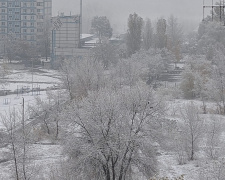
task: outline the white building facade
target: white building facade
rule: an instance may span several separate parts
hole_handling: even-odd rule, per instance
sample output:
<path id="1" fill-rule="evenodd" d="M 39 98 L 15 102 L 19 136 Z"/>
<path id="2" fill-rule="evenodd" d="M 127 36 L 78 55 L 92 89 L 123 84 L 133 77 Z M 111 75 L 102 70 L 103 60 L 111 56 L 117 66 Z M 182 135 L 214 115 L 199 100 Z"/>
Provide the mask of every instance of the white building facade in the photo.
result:
<path id="1" fill-rule="evenodd" d="M 87 49 L 84 49 L 80 48 L 80 17 L 79 15 L 69 16 L 65 16 L 62 14 L 61 16 L 53 17 L 52 19 L 53 31 L 52 29 L 51 57 L 53 61 L 60 58 L 65 58 L 78 57 L 83 55 L 87 53 Z"/>

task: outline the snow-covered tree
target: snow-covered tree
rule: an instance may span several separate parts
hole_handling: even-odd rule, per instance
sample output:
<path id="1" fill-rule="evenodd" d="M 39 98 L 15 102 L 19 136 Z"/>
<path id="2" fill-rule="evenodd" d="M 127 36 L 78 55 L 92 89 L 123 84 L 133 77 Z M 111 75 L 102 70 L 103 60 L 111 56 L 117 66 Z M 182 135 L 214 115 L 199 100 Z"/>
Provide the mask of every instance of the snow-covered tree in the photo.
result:
<path id="1" fill-rule="evenodd" d="M 111 38 L 113 30 L 111 27 L 110 23 L 106 16 L 95 16 L 92 20 L 91 27 L 92 27 L 91 31 L 96 34 L 99 39 L 100 44 L 101 43 L 103 38 Z"/>
<path id="2" fill-rule="evenodd" d="M 185 98 L 192 98 L 196 97 L 201 99 L 203 104 L 203 109 L 206 114 L 206 106 L 205 102 L 208 98 L 208 88 L 207 84 L 209 81 L 211 77 L 211 73 L 212 67 L 211 62 L 206 60 L 207 59 L 203 56 L 193 56 L 187 60 L 185 68 L 185 69 L 182 74 L 182 79 L 181 84 L 180 86 L 182 91 Z"/>
<path id="3" fill-rule="evenodd" d="M 199 173 L 199 180 L 211 179 L 222 180 L 225 178 L 225 173 L 224 169 L 225 167 L 225 162 L 224 158 L 221 158 L 221 159 L 213 161 L 209 163 L 205 163 L 203 166 L 203 167 L 200 168 Z"/>
<path id="4" fill-rule="evenodd" d="M 50 138 L 57 139 L 59 134 L 60 125 L 59 124 L 61 119 L 60 114 L 66 103 L 65 103 L 68 97 L 64 95 L 64 91 L 59 91 L 51 92 L 53 91 L 48 91 L 46 92 L 47 96 L 47 100 L 44 100 L 39 97 L 36 98 L 35 106 L 32 106 L 34 105 L 29 106 L 30 117 L 31 117 L 37 121 L 39 120 L 39 125 L 41 126 L 37 128 L 34 133 L 33 140 L 37 141 L 44 137 L 48 137 Z"/>
<path id="5" fill-rule="evenodd" d="M 199 110 L 197 106 L 193 103 L 188 103 L 183 106 L 181 110 L 182 120 L 183 118 L 183 123 L 181 126 L 181 132 L 182 136 L 181 137 L 183 142 L 182 143 L 184 144 L 187 155 L 189 159 L 190 160 L 194 160 L 196 151 L 198 150 L 199 141 L 203 134 L 204 126 L 204 121 L 200 118 L 199 114 Z"/>
<path id="6" fill-rule="evenodd" d="M 95 61 L 91 58 L 84 58 L 86 59 L 81 59 L 65 60 L 62 65 L 61 69 L 62 77 L 62 81 L 64 86 L 68 91 L 70 99 L 80 99 L 85 96 L 87 96 L 89 90 L 97 90 L 104 86 L 104 79 L 103 70 L 104 70 L 103 66 L 101 62 Z"/>
<path id="7" fill-rule="evenodd" d="M 216 52 L 213 60 L 214 64 L 212 74 L 211 80 L 208 84 L 209 93 L 208 94 L 209 97 L 216 102 L 220 113 L 223 114 L 225 113 L 225 72 L 224 74 L 225 66 L 225 56 L 223 52 L 224 48 L 224 47 L 220 45 L 219 44 L 215 50 Z"/>
<path id="8" fill-rule="evenodd" d="M 19 139 L 16 133 L 16 129 L 17 125 L 19 122 L 17 114 L 14 110 L 13 112 L 10 111 L 9 113 L 5 115 L 1 115 L 2 123 L 6 130 L 7 139 L 4 139 L 2 143 L 6 143 L 10 144 L 10 149 L 11 159 L 12 157 L 14 167 L 11 169 L 15 172 L 12 173 L 14 176 L 16 180 L 19 180 L 20 178 L 20 172 L 19 167 L 20 169 L 19 160 L 19 151 L 20 149 L 18 144 L 19 140 L 17 139 Z"/>
<path id="9" fill-rule="evenodd" d="M 24 110 L 24 105 L 23 108 L 19 109 L 20 110 L 14 108 L 3 114 L 0 114 L 1 122 L 4 128 L 4 132 L 6 135 L 3 139 L 1 143 L 7 145 L 8 145 L 9 151 L 9 156 L 8 158 L 12 159 L 13 163 L 12 169 L 12 177 L 17 180 L 24 179 L 22 180 L 27 180 L 32 178 L 34 174 L 33 175 L 34 166 L 30 162 L 31 155 L 29 153 L 30 149 L 29 144 L 30 146 L 30 133 L 31 129 L 29 125 L 28 127 L 26 123 L 27 114 Z"/>
<path id="10" fill-rule="evenodd" d="M 140 74 L 141 75 L 147 78 L 147 84 L 152 84 L 156 79 L 157 81 L 159 77 L 162 72 L 165 68 L 166 67 L 166 63 L 162 56 L 162 51 L 157 49 L 150 49 L 147 51 L 142 50 L 133 55 L 132 54 L 131 61 L 134 63 L 138 63 L 141 68 L 140 71 L 141 71 Z"/>
<path id="11" fill-rule="evenodd" d="M 0 86 L 5 84 L 6 83 L 7 75 L 9 75 L 11 72 L 10 68 L 8 67 L 7 63 L 3 62 L 0 66 Z"/>
<path id="12" fill-rule="evenodd" d="M 118 61 L 117 48 L 115 45 L 108 43 L 110 42 L 104 41 L 102 43 L 98 45 L 94 48 L 92 50 L 92 55 L 94 59 L 94 61 L 97 61 L 103 64 L 104 68 L 107 69 L 112 65 L 115 65 L 117 62 Z"/>
<path id="13" fill-rule="evenodd" d="M 212 49 L 215 44 L 219 43 L 223 45 L 224 47 L 225 43 L 225 33 L 224 28 L 220 23 L 213 21 L 215 22 L 210 22 L 204 21 L 199 25 L 198 34 L 198 46 L 197 46 L 199 53 L 207 54 L 211 53 L 211 58 L 214 54 L 214 52 Z"/>
<path id="14" fill-rule="evenodd" d="M 194 97 L 194 82 L 195 78 L 192 70 L 190 67 L 185 67 L 185 69 L 183 73 L 182 74 L 182 81 L 180 85 L 180 87 L 183 93 L 184 98 L 190 99 Z"/>
<path id="15" fill-rule="evenodd" d="M 156 171 L 156 166 L 155 151 L 153 145 L 154 140 L 154 135 L 159 127 L 159 120 L 162 108 L 159 102 L 154 99 L 150 90 L 146 87 L 135 87 L 130 89 L 125 89 L 114 91 L 108 89 L 104 89 L 97 92 L 92 93 L 78 104 L 72 104 L 64 113 L 66 118 L 70 123 L 71 130 L 66 139 L 66 142 L 64 146 L 65 151 L 70 158 L 69 161 L 71 165 L 71 173 L 74 173 L 74 178 L 86 180 L 93 179 L 120 180 L 131 179 L 135 168 L 149 179 Z"/>
<path id="16" fill-rule="evenodd" d="M 223 146 L 221 148 L 221 142 L 222 126 L 222 122 L 220 117 L 211 115 L 210 118 L 210 120 L 207 125 L 206 136 L 207 141 L 206 142 L 206 146 L 205 151 L 208 157 L 211 159 L 215 160 L 220 158 Z"/>

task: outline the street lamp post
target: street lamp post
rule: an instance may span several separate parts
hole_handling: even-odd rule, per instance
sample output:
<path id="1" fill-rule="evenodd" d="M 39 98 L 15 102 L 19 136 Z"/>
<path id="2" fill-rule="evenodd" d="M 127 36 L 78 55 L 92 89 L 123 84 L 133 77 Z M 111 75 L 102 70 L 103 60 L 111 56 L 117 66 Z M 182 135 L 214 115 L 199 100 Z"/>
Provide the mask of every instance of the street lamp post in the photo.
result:
<path id="1" fill-rule="evenodd" d="M 33 57 L 32 59 L 32 96 L 33 94 Z"/>
<path id="2" fill-rule="evenodd" d="M 82 0 L 80 0 L 80 37 L 82 33 Z"/>

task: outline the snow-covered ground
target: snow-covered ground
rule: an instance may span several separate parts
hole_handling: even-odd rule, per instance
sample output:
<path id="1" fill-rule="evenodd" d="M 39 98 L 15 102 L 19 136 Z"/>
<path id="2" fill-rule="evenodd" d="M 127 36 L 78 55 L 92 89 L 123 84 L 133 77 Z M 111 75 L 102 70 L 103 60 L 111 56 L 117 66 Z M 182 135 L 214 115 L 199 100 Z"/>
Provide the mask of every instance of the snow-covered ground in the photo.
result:
<path id="1" fill-rule="evenodd" d="M 0 96 L 0 114 L 6 115 L 9 111 L 15 108 L 16 110 L 20 110 L 22 107 L 22 103 L 24 97 L 25 107 L 25 111 L 29 105 L 35 105 L 36 100 L 36 96 L 44 100 L 48 97 L 46 93 L 49 89 L 53 88 L 58 87 L 61 81 L 60 80 L 59 72 L 54 70 L 38 69 L 34 69 L 34 71 L 33 72 L 29 70 L 11 70 L 10 75 L 6 76 L 6 83 L 0 86 L 0 91 L 4 91 L 5 92 L 5 96 Z M 41 88 L 37 91 L 31 91 L 32 89 L 32 79 L 33 81 L 33 88 Z M 0 122 L 0 128 L 2 127 L 1 120 Z"/>
<path id="2" fill-rule="evenodd" d="M 24 97 L 25 105 L 25 111 L 29 105 L 35 105 L 36 97 L 40 97 L 41 99 L 46 100 L 47 98 L 47 89 L 60 85 L 60 78 L 58 72 L 53 70 L 49 70 L 39 69 L 34 72 L 32 77 L 32 72 L 28 70 L 22 71 L 15 71 L 7 77 L 8 82 L 3 88 L 12 92 L 16 91 L 19 87 L 24 86 L 31 86 L 32 78 L 34 83 L 35 84 L 39 84 L 42 90 L 44 91 L 40 91 L 40 94 L 30 92 L 22 94 L 9 94 L 4 96 L 0 96 L 0 113 L 5 115 L 11 110 L 15 108 L 16 110 L 22 109 L 22 102 Z M 35 177 L 31 178 L 34 180 L 39 179 L 50 179 L 46 175 L 59 164 L 63 157 L 62 152 L 62 146 L 54 144 L 50 144 L 45 142 L 41 142 L 38 144 L 34 144 L 30 145 L 29 152 L 32 158 L 30 165 L 35 167 L 38 171 Z M 191 161 L 183 165 L 179 165 L 178 163 L 176 154 L 173 152 L 166 152 L 162 150 L 158 156 L 158 162 L 159 176 L 164 177 L 166 176 L 171 178 L 180 176 L 184 174 L 185 180 L 199 180 L 200 160 Z M 195 103 L 201 110 L 202 102 L 197 100 L 191 101 L 180 99 L 175 100 L 170 100 L 166 101 L 167 110 L 166 115 L 167 118 L 177 121 L 181 121 L 180 111 L 181 111 L 183 106 L 188 103 Z M 2 148 L 0 148 L 0 180 L 12 179 L 12 170 L 11 172 L 13 160 L 1 161 L 5 159 L 5 154 L 8 150 L 7 146 Z M 217 115 L 208 115 L 201 115 L 206 121 L 210 121 L 210 118 L 213 116 L 219 119 L 225 119 L 223 116 Z M 212 111 L 216 111 L 216 107 L 214 103 L 207 103 L 207 108 Z M 4 129 L 4 127 L 0 122 L 0 129 Z"/>
<path id="3" fill-rule="evenodd" d="M 5 96 L 0 96 L 0 115 L 6 116 L 10 111 L 14 110 L 22 110 L 22 103 L 24 98 L 25 111 L 28 110 L 28 106 L 35 105 L 37 96 L 43 100 L 47 100 L 47 91 L 52 88 L 58 87 L 60 83 L 59 73 L 53 70 L 39 69 L 35 69 L 33 73 L 29 70 L 15 70 L 11 71 L 11 74 L 6 77 L 6 83 L 0 86 L 0 91 L 10 92 L 12 93 L 6 93 Z M 30 179 L 49 179 L 46 177 L 44 177 L 44 174 L 48 174 L 55 165 L 55 162 L 60 160 L 61 156 L 62 149 L 60 145 L 49 144 L 44 142 L 39 144 L 32 144 L 29 148 L 29 156 L 33 158 L 30 162 L 30 166 L 34 168 L 34 170 L 39 172 L 33 173 L 33 177 Z M 9 147 L 0 148 L 0 180 L 6 180 L 14 179 L 12 175 L 13 173 L 12 169 L 13 162 L 11 159 L 7 159 L 5 156 L 9 150 Z M 33 87 L 39 87 L 43 91 L 35 92 L 28 91 L 30 92 L 16 93 L 23 87 L 25 90 L 28 86 L 31 90 L 32 84 L 33 79 Z M 1 121 L 2 116 L 0 116 L 0 131 L 5 129 Z M 48 173 L 44 172 L 48 171 Z"/>
<path id="4" fill-rule="evenodd" d="M 159 173 L 161 177 L 167 177 L 172 178 L 179 177 L 184 174 L 185 180 L 198 180 L 198 175 L 199 177 L 198 170 L 199 172 L 199 167 L 197 167 L 197 162 L 194 161 L 183 165 L 179 165 L 176 159 L 176 155 L 173 153 L 162 153 L 162 155 L 158 156 Z"/>
<path id="5" fill-rule="evenodd" d="M 62 148 L 60 145 L 48 144 L 42 143 L 44 144 L 32 144 L 28 147 L 27 152 L 28 157 L 27 162 L 29 164 L 28 168 L 27 173 L 30 179 L 35 180 L 45 179 L 49 179 L 48 175 L 51 174 L 51 171 L 56 169 L 57 167 L 63 159 L 62 152 Z M 0 162 L 0 180 L 11 180 L 15 179 L 13 176 L 14 172 L 13 161 L 12 159 L 8 159 L 4 157 L 4 152 L 8 152 L 8 148 L 1 148 L 0 151 L 0 160 L 7 160 L 4 162 Z"/>
<path id="6" fill-rule="evenodd" d="M 11 71 L 9 75 L 6 78 L 6 83 L 0 86 L 0 91 L 3 90 L 7 91 L 16 92 L 18 89 L 27 88 L 31 89 L 33 83 L 33 88 L 41 87 L 40 88 L 40 89 L 44 89 L 53 87 L 58 86 L 61 81 L 60 80 L 59 73 L 56 71 L 52 70 L 38 69 L 34 69 L 33 73 L 32 70 L 19 70 L 21 71 L 15 70 Z"/>
<path id="7" fill-rule="evenodd" d="M 9 95 L 5 96 L 0 96 L 0 114 L 4 116 L 9 114 L 10 110 L 11 112 L 15 109 L 17 111 L 21 111 L 22 109 L 22 103 L 24 98 L 25 113 L 27 111 L 29 106 L 35 105 L 37 96 L 43 100 L 47 99 L 47 96 L 46 91 L 41 91 L 39 95 L 32 95 L 32 92 L 17 96 L 16 94 Z M 1 121 L 1 115 L 0 118 L 0 129 L 3 128 Z"/>
<path id="8" fill-rule="evenodd" d="M 211 159 L 206 157 L 204 151 L 204 150 L 199 151 L 196 153 L 197 155 L 196 159 L 193 161 L 187 161 L 187 163 L 183 165 L 179 165 L 176 152 L 168 151 L 162 150 L 158 156 L 158 162 L 159 176 L 161 177 L 165 177 L 174 178 L 183 175 L 185 180 L 199 180 L 200 176 L 200 172 L 206 167 L 203 166 L 206 166 L 212 162 Z M 213 119 L 216 119 L 218 122 L 221 121 L 221 129 L 224 129 L 225 125 L 225 117 L 222 115 L 217 114 L 217 108 L 216 104 L 212 102 L 208 102 L 206 103 L 206 107 L 208 114 L 201 114 L 203 113 L 202 106 L 202 102 L 198 100 L 191 100 L 178 99 L 174 100 L 168 100 L 166 103 L 167 110 L 166 114 L 166 118 L 176 121 L 179 123 L 183 123 L 181 112 L 188 103 L 191 103 L 197 107 L 201 113 L 200 114 L 200 118 L 202 118 L 206 124 L 212 122 Z M 204 147 L 205 142 L 204 137 L 203 137 L 200 142 L 199 146 Z M 224 141 L 225 137 L 223 132 L 220 137 L 222 143 Z M 215 180 L 217 179 L 213 179 L 211 180 Z"/>

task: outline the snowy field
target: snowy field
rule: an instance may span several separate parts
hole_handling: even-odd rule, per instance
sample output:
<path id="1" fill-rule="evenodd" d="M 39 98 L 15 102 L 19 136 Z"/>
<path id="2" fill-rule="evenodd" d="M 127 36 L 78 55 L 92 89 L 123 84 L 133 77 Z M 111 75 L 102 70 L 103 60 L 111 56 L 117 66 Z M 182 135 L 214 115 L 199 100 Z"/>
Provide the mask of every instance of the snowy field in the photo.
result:
<path id="1" fill-rule="evenodd" d="M 28 106 L 35 105 L 37 96 L 43 100 L 43 101 L 47 100 L 47 91 L 56 91 L 49 89 L 58 87 L 60 84 L 59 73 L 53 70 L 39 69 L 35 69 L 33 73 L 29 70 L 15 70 L 11 71 L 11 74 L 6 77 L 6 83 L 0 86 L 0 91 L 8 92 L 4 96 L 0 96 L 0 114 L 4 116 L 8 116 L 9 112 L 14 110 L 18 111 L 22 111 L 22 103 L 24 98 L 25 112 L 28 110 Z M 54 168 L 56 163 L 55 162 L 60 160 L 61 156 L 61 146 L 48 143 L 44 142 L 39 144 L 34 144 L 29 147 L 29 156 L 34 157 L 29 161 L 31 161 L 30 166 L 34 168 L 35 172 L 31 177 L 31 179 L 48 179 L 48 177 L 44 177 L 44 174 L 48 174 L 51 170 L 51 168 Z M 5 180 L 14 179 L 11 172 L 13 161 L 6 158 L 6 154 L 10 151 L 8 147 L 4 147 L 0 149 L 0 180 Z M 41 91 L 35 92 L 31 93 L 32 81 L 33 79 L 33 88 L 39 87 Z M 2 116 L 0 116 L 0 131 L 4 131 L 4 127 L 1 121 Z M 29 91 L 21 93 L 21 88 L 27 89 Z M 48 171 L 48 173 L 44 172 Z"/>
<path id="2" fill-rule="evenodd" d="M 160 177 L 165 177 L 174 178 L 183 175 L 185 180 L 199 180 L 200 176 L 200 172 L 202 172 L 203 171 L 205 166 L 206 166 L 212 162 L 210 159 L 205 157 L 205 152 L 202 150 L 196 153 L 197 154 L 197 158 L 193 161 L 186 161 L 188 162 L 184 164 L 179 166 L 177 153 L 173 152 L 160 150 L 160 154 L 156 157 L 158 157 L 158 165 L 159 173 Z M 175 99 L 177 100 L 166 101 L 167 112 L 166 113 L 166 118 L 173 120 L 177 122 L 180 124 L 184 123 L 180 112 L 184 110 L 184 106 L 191 103 L 197 107 L 198 107 L 200 111 L 201 112 L 202 108 L 202 102 L 198 100 L 193 100 Z M 204 120 L 205 124 L 212 123 L 213 118 L 217 120 L 215 121 L 221 121 L 221 129 L 223 130 L 225 126 L 225 117 L 216 113 L 216 104 L 211 102 L 207 102 L 206 105 L 208 114 L 203 114 L 203 110 L 199 117 Z M 199 146 L 202 147 L 206 146 L 204 137 L 202 138 L 200 142 Z M 222 143 L 225 139 L 224 132 L 219 136 Z M 222 147 L 224 147 L 223 144 Z"/>
<path id="3" fill-rule="evenodd" d="M 33 88 L 40 87 L 40 89 L 44 89 L 49 88 L 56 86 L 60 83 L 59 74 L 57 71 L 41 69 L 36 69 L 32 72 L 31 70 L 22 70 L 24 71 L 13 70 L 6 78 L 6 83 L 0 86 L 0 91 L 3 90 L 7 91 L 8 90 L 12 92 L 16 92 L 18 90 L 16 89 L 20 89 L 23 87 L 28 87 L 31 89 L 33 83 Z"/>
<path id="4" fill-rule="evenodd" d="M 21 111 L 22 109 L 22 107 L 23 97 L 24 99 L 25 112 L 27 111 L 29 106 L 31 106 L 35 105 L 36 99 L 38 97 L 42 99 L 43 100 L 47 99 L 47 96 L 46 91 L 41 91 L 39 95 L 36 95 L 35 92 L 33 96 L 32 93 L 32 92 L 17 96 L 16 94 L 9 95 L 5 96 L 0 96 L 0 114 L 4 116 L 5 115 L 7 116 L 11 110 L 11 113 L 14 109 L 17 111 Z M 0 129 L 3 128 L 1 121 L 1 116 L 0 119 Z"/>
<path id="5" fill-rule="evenodd" d="M 22 110 L 22 102 L 24 97 L 25 105 L 25 112 L 30 105 L 35 105 L 36 100 L 37 96 L 43 100 L 47 100 L 47 91 L 52 88 L 60 86 L 60 79 L 59 75 L 56 71 L 39 69 L 33 73 L 33 79 L 32 76 L 32 72 L 28 70 L 22 71 L 15 71 L 7 77 L 7 82 L 0 90 L 14 92 L 14 94 L 9 94 L 4 96 L 0 96 L 0 114 L 7 115 L 9 111 L 14 109 L 18 110 Z M 44 179 L 49 179 L 49 177 L 44 176 L 50 173 L 61 161 L 64 157 L 62 154 L 62 145 L 51 144 L 51 142 L 46 141 L 45 143 L 44 141 L 37 144 L 32 144 L 29 149 L 29 152 L 32 158 L 30 161 L 30 165 L 38 172 L 36 177 L 32 177 L 33 180 Z M 195 160 L 183 165 L 179 165 L 178 163 L 176 154 L 174 152 L 170 152 L 160 151 L 160 153 L 157 157 L 158 161 L 159 176 L 173 178 L 184 174 L 185 180 L 199 180 L 200 163 L 202 163 L 200 159 Z M 166 103 L 166 118 L 177 121 L 178 122 L 182 122 L 180 112 L 185 104 L 192 102 L 200 108 L 201 108 L 203 102 L 195 100 L 193 101 L 178 99 L 176 100 L 167 100 Z M 0 180 L 13 179 L 11 170 L 13 162 L 12 160 L 8 160 L 4 161 L 5 157 L 9 150 L 7 146 L 0 149 Z M 31 87 L 32 83 L 32 78 L 33 80 L 34 84 L 38 84 L 42 90 L 39 93 L 35 92 L 34 93 L 30 92 L 21 94 L 17 94 L 18 89 L 23 86 L 27 86 Z M 216 118 L 225 119 L 223 116 L 217 115 L 205 115 L 201 115 L 206 121 L 210 121 L 211 116 L 219 116 Z M 215 111 L 215 103 L 207 103 L 207 108 Z M 0 122 L 0 130 L 4 130 L 4 126 Z M 137 180 L 145 180 L 147 179 L 139 177 Z"/>
<path id="6" fill-rule="evenodd" d="M 22 101 L 24 97 L 25 105 L 25 110 L 27 110 L 27 107 L 31 105 L 35 105 L 35 100 L 37 97 L 42 98 L 40 99 L 45 100 L 47 97 L 46 91 L 50 90 L 51 88 L 55 88 L 59 86 L 61 81 L 60 82 L 59 74 L 58 72 L 53 70 L 39 69 L 34 69 L 33 72 L 29 70 L 19 70 L 21 71 L 15 70 L 11 71 L 10 73 L 11 74 L 6 77 L 6 83 L 0 86 L 0 91 L 5 92 L 5 96 L 0 96 L 0 113 L 4 115 L 8 112 L 14 108 L 19 111 L 22 107 Z M 32 92 L 32 84 L 33 84 L 33 88 L 37 90 Z M 0 122 L 0 126 L 1 128 L 1 124 Z M 33 83 L 32 82 L 33 79 Z"/>
<path id="7" fill-rule="evenodd" d="M 52 144 L 53 145 L 46 144 L 42 143 L 44 144 L 33 144 L 28 147 L 28 149 L 29 159 L 26 161 L 29 161 L 29 166 L 32 171 L 30 171 L 29 175 L 28 175 L 30 179 L 34 180 L 47 179 L 51 179 L 46 175 L 50 175 L 51 171 L 56 169 L 57 168 L 57 164 L 60 164 L 60 161 L 63 160 L 62 155 L 62 149 L 60 145 L 56 145 Z M 16 178 L 11 175 L 13 174 L 11 170 L 12 168 L 13 170 L 13 161 L 11 160 L 7 160 L 7 158 L 5 162 L 0 162 L 0 180 L 12 180 Z M 9 151 L 8 148 L 1 148 L 0 155 L 0 160 L 5 159 L 5 154 Z"/>

